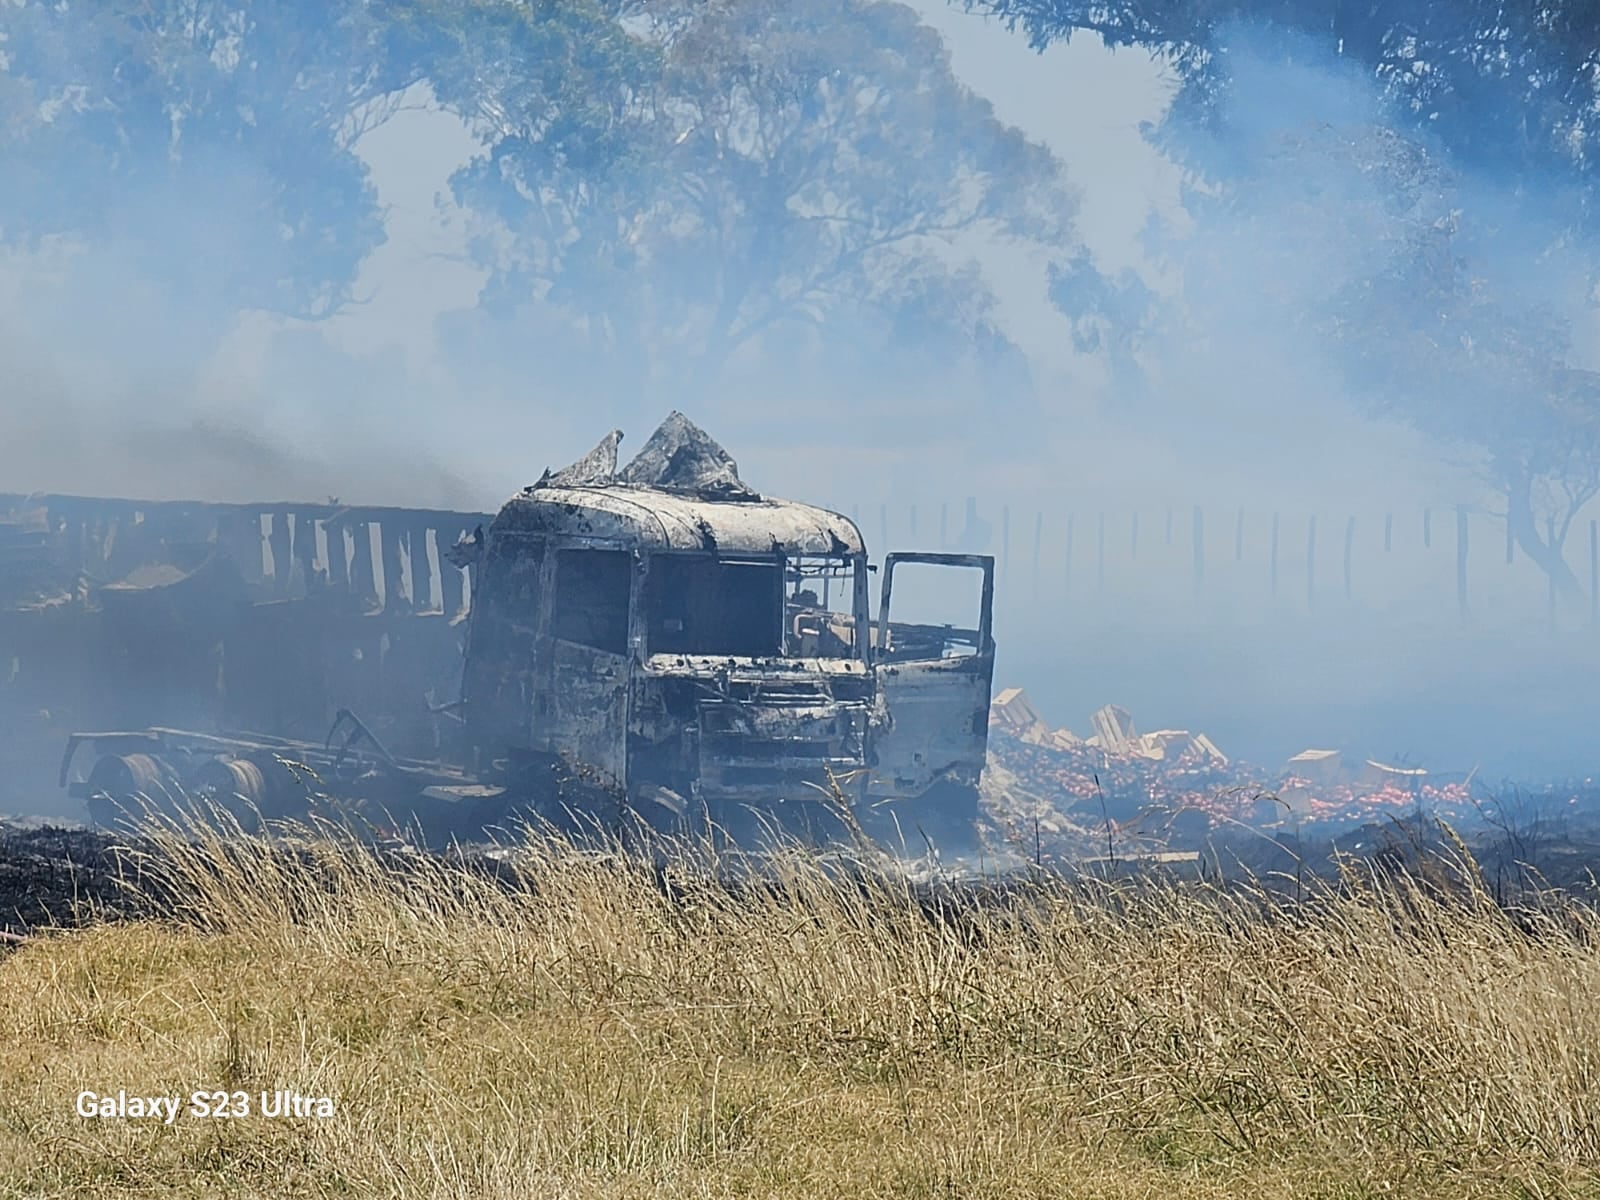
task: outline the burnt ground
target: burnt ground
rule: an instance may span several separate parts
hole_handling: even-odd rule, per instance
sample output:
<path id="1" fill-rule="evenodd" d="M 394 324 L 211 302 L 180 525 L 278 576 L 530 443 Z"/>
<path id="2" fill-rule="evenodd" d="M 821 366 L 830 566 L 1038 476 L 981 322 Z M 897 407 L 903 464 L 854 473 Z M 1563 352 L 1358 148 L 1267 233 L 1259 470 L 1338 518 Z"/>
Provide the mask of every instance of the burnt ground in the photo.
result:
<path id="1" fill-rule="evenodd" d="M 0 824 L 0 932 L 15 935 L 41 928 L 80 924 L 98 914 L 100 918 L 138 915 L 119 879 L 126 871 L 116 838 L 87 829 L 42 825 Z"/>
<path id="2" fill-rule="evenodd" d="M 124 884 L 137 876 L 128 835 L 41 822 L 0 820 L 0 953 L 34 931 L 83 925 L 89 922 L 159 916 L 161 906 L 139 898 Z M 1283 880 L 1337 875 L 1336 860 L 1360 860 L 1417 875 L 1429 875 L 1429 862 L 1456 861 L 1439 824 L 1420 818 L 1374 824 L 1333 837 L 1298 836 L 1267 841 L 1256 836 L 1209 844 L 1202 855 L 1222 879 Z M 1499 901 L 1512 905 L 1553 888 L 1574 897 L 1600 903 L 1600 818 L 1577 820 L 1563 812 L 1554 822 L 1545 817 L 1471 831 L 1465 839 L 1479 878 Z M 468 865 L 511 883 L 519 874 L 497 857 L 463 848 Z M 995 880 L 961 879 L 959 874 L 942 882 L 924 881 L 937 892 L 988 893 Z M 415 850 L 393 856 L 392 864 L 402 870 L 417 862 Z M 1135 863 L 1123 867 L 1130 874 L 1145 873 Z M 1069 878 L 1074 870 L 1057 863 Z"/>

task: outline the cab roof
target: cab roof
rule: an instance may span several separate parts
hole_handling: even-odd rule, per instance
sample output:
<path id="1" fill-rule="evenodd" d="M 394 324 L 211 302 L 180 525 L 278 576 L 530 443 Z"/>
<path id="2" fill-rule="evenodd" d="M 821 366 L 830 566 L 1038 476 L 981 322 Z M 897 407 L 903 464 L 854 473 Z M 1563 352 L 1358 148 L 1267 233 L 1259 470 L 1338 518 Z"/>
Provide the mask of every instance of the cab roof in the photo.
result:
<path id="1" fill-rule="evenodd" d="M 761 495 L 740 480 L 736 463 L 726 450 L 682 413 L 673 410 L 629 463 L 618 470 L 618 448 L 624 434 L 613 429 L 587 455 L 560 471 L 546 470 L 541 479 L 505 504 L 490 531 L 600 540 L 653 551 L 715 552 L 746 555 L 843 556 L 864 554 L 864 543 L 854 522 L 835 512 Z"/>
<path id="2" fill-rule="evenodd" d="M 653 551 L 709 551 L 731 554 L 806 556 L 844 556 L 864 554 L 865 546 L 858 527 L 847 517 L 821 508 L 771 497 L 752 499 L 710 499 L 663 489 L 608 483 L 598 486 L 543 486 L 528 490 L 506 502 L 489 532 L 597 539 Z"/>

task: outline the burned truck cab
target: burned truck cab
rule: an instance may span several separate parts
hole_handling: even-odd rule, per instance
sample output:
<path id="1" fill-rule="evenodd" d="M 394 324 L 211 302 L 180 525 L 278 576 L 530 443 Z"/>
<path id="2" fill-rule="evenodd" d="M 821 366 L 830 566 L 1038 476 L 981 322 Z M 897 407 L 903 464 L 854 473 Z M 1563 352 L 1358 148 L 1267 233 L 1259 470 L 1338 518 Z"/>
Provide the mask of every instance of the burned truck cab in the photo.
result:
<path id="1" fill-rule="evenodd" d="M 743 835 L 768 827 L 835 837 L 842 809 L 869 828 L 972 821 L 984 758 L 992 667 L 992 559 L 931 554 L 891 556 L 884 562 L 880 611 L 872 620 L 868 552 L 855 522 L 825 509 L 759 495 L 744 485 L 727 453 L 679 414 L 673 414 L 628 467 L 617 471 L 615 432 L 585 459 L 512 497 L 471 551 L 475 568 L 460 708 L 479 772 L 564 807 L 606 796 L 653 823 L 702 822 Z M 976 571 L 982 578 L 981 602 L 970 628 L 893 623 L 889 609 L 895 565 L 907 561 Z"/>

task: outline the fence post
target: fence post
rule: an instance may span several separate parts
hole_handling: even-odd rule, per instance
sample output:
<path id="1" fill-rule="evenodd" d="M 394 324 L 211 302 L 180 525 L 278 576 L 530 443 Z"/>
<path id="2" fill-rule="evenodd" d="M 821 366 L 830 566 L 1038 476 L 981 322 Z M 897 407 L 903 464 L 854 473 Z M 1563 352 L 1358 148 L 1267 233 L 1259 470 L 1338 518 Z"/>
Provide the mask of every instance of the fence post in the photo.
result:
<path id="1" fill-rule="evenodd" d="M 1468 597 L 1467 564 L 1469 542 L 1468 525 L 1468 515 L 1465 506 L 1457 506 L 1457 563 L 1456 576 L 1459 612 L 1462 619 L 1466 620 L 1468 616 Z"/>
<path id="2" fill-rule="evenodd" d="M 1555 517 L 1547 517 L 1544 523 L 1544 544 L 1554 551 L 1555 547 Z M 1555 571 L 1549 571 L 1550 581 L 1550 632 L 1555 633 Z"/>
<path id="3" fill-rule="evenodd" d="M 1033 543 L 1032 560 L 1032 582 L 1035 594 L 1037 595 L 1039 581 L 1042 534 L 1043 514 L 1040 510 L 1036 515 Z"/>
<path id="4" fill-rule="evenodd" d="M 1193 509 L 1193 589 L 1196 597 L 1200 596 L 1204 571 L 1204 544 L 1203 511 L 1197 504 Z"/>
<path id="5" fill-rule="evenodd" d="M 1307 553 L 1307 598 L 1308 610 L 1314 610 L 1315 582 L 1315 572 L 1316 516 L 1312 515 L 1309 519 L 1308 528 Z"/>
<path id="6" fill-rule="evenodd" d="M 1104 581 L 1105 551 L 1105 514 L 1102 510 L 1098 515 L 1097 562 L 1097 589 L 1103 591 Z"/>
<path id="7" fill-rule="evenodd" d="M 1275 511 L 1272 518 L 1271 529 L 1270 556 L 1270 590 L 1273 597 L 1278 596 L 1279 554 L 1279 538 L 1280 514 Z"/>
<path id="8" fill-rule="evenodd" d="M 1071 572 L 1071 563 L 1073 550 L 1075 515 L 1069 512 L 1066 527 L 1066 543 L 1064 557 L 1064 592 L 1070 592 Z"/>
<path id="9" fill-rule="evenodd" d="M 1344 544 L 1343 569 L 1344 594 L 1347 602 L 1353 599 L 1352 565 L 1353 551 L 1356 523 L 1356 518 L 1353 514 L 1347 519 Z"/>
<path id="10" fill-rule="evenodd" d="M 1590 574 L 1591 582 L 1591 625 L 1600 626 L 1600 521 L 1591 519 L 1589 526 Z"/>

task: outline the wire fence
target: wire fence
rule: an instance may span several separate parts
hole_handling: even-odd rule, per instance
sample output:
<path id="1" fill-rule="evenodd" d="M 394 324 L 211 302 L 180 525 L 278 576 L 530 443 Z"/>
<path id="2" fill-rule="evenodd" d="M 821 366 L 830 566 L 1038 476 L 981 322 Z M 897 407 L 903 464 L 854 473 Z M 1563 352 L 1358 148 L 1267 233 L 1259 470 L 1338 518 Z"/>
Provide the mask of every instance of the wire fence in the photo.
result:
<path id="1" fill-rule="evenodd" d="M 1002 607 L 1070 601 L 1077 611 L 1092 614 L 1097 607 L 1156 609 L 1171 615 L 1211 618 L 1269 612 L 1284 616 L 1438 621 L 1450 617 L 1468 625 L 1600 630 L 1600 516 L 1574 520 L 1563 541 L 1547 523 L 1532 554 L 1514 537 L 1504 516 L 1466 506 L 1344 513 L 1191 505 L 1155 509 L 1045 508 L 970 497 L 957 501 L 849 506 L 876 558 L 889 549 L 928 549 L 996 555 Z M 1553 556 L 1542 549 L 1553 535 L 1562 543 Z"/>

